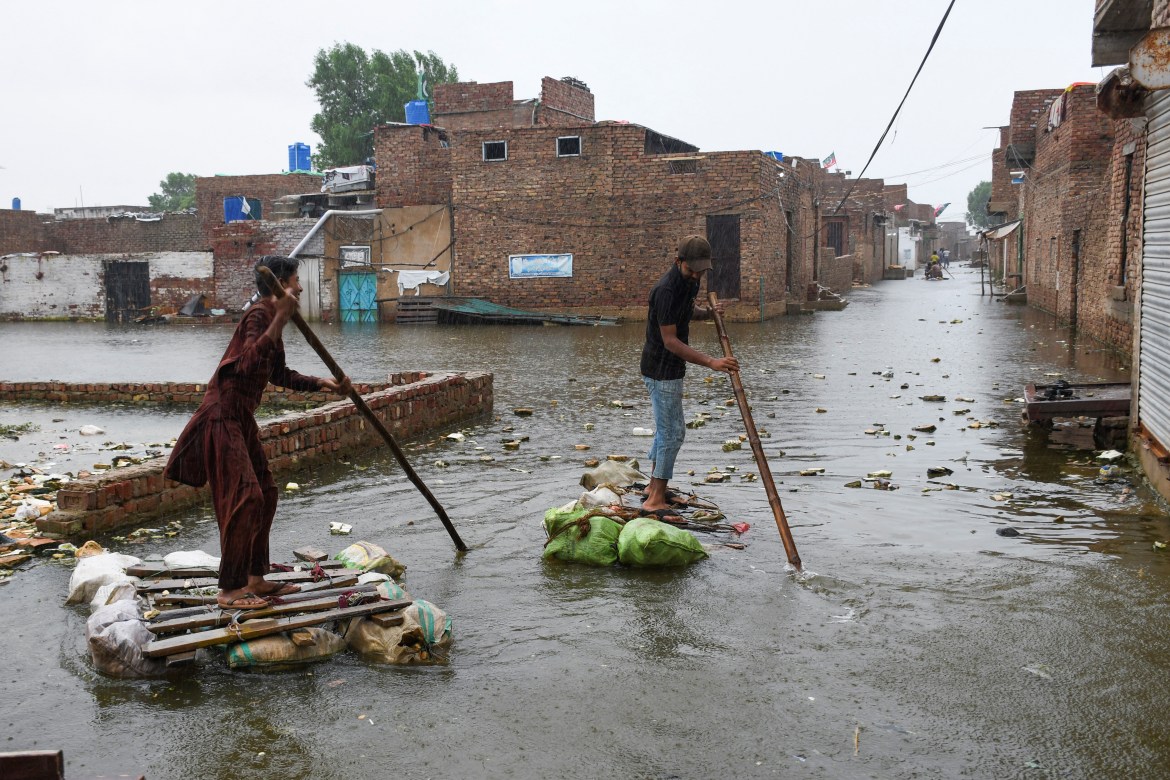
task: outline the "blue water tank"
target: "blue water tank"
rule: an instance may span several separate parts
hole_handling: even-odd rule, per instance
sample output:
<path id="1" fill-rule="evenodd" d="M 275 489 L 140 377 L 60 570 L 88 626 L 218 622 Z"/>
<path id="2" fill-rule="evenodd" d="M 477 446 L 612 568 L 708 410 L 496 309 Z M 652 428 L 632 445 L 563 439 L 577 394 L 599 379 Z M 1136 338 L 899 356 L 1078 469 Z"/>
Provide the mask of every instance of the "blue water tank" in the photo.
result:
<path id="1" fill-rule="evenodd" d="M 288 152 L 289 158 L 288 169 L 290 172 L 303 171 L 311 171 L 310 146 L 307 144 L 298 142 L 288 146 Z"/>
<path id="2" fill-rule="evenodd" d="M 405 116 L 407 124 L 430 124 L 428 105 L 425 100 L 416 100 L 405 103 Z"/>
<path id="3" fill-rule="evenodd" d="M 12 200 L 12 210 L 18 211 L 21 210 L 21 199 L 18 197 L 14 197 Z"/>

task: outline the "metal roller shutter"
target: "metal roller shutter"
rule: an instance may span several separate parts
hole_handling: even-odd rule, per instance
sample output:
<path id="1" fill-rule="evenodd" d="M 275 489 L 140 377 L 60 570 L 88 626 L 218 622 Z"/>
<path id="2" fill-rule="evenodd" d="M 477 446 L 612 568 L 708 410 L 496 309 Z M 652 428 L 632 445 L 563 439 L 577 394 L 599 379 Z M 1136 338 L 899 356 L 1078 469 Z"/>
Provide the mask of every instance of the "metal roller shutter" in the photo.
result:
<path id="1" fill-rule="evenodd" d="M 1144 208 L 1144 240 L 1141 287 L 1139 388 L 1138 417 L 1146 431 L 1164 446 L 1170 445 L 1170 91 L 1159 91 L 1147 102 L 1146 113 L 1149 119 Z"/>

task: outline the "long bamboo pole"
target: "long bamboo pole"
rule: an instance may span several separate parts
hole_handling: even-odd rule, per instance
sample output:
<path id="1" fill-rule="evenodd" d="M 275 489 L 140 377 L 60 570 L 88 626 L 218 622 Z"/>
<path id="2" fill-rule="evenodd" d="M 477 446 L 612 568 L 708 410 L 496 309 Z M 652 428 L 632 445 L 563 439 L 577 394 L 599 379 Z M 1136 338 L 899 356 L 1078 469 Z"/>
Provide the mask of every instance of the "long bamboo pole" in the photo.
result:
<path id="1" fill-rule="evenodd" d="M 356 389 L 351 389 L 348 396 L 360 412 L 381 436 L 389 447 L 408 478 L 427 500 L 442 522 L 458 550 L 464 552 L 468 549 L 442 506 L 414 470 L 391 433 L 369 407 Z M 304 320 L 299 311 L 294 311 L 291 319 L 314 350 L 330 370 L 338 383 L 345 378 L 345 373 L 333 358 Z M 259 270 L 278 299 L 285 295 L 284 289 L 270 269 L 261 266 Z"/>
<path id="2" fill-rule="evenodd" d="M 797 571 L 801 571 L 802 564 L 784 511 L 753 420 L 739 372 L 730 372 L 733 389 L 748 435 L 750 445 L 753 452 L 784 547 L 788 561 Z M 715 323 L 722 348 L 725 357 L 733 357 L 731 346 L 724 326 L 722 315 L 715 309 L 718 299 L 716 293 L 712 291 L 708 293 L 710 311 Z"/>

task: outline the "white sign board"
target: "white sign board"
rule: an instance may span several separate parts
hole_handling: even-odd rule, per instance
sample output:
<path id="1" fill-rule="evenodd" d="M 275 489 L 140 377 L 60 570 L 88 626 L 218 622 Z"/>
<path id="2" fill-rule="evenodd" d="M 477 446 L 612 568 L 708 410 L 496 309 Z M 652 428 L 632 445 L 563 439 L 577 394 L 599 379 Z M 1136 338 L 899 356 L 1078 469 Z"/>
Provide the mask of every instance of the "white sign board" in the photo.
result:
<path id="1" fill-rule="evenodd" d="M 524 254 L 524 255 L 509 255 L 509 276 L 513 279 L 536 278 L 572 278 L 572 254 Z"/>

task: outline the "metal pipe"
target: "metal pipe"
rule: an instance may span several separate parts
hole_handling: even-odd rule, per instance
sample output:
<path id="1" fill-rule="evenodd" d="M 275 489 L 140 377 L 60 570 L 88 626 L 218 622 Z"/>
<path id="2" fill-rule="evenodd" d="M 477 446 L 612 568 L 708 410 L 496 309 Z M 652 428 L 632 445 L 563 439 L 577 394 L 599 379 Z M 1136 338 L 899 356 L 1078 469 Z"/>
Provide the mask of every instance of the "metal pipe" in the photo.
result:
<path id="1" fill-rule="evenodd" d="M 343 214 L 351 216 L 360 216 L 381 214 L 382 209 L 371 209 L 369 210 L 328 210 L 320 217 L 318 221 L 308 233 L 292 251 L 289 255 L 290 258 L 295 258 L 330 217 L 335 214 Z"/>

